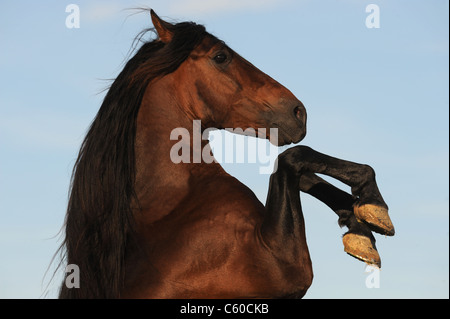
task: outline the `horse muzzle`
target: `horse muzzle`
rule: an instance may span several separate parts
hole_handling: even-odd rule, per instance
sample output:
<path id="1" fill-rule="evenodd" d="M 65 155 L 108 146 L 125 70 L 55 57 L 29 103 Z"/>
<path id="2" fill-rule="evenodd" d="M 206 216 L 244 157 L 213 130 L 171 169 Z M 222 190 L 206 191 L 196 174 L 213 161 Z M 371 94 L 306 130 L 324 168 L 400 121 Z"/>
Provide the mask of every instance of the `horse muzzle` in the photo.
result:
<path id="1" fill-rule="evenodd" d="M 306 135 L 306 125 L 307 115 L 305 107 L 300 101 L 296 100 L 295 103 L 290 103 L 283 106 L 283 112 L 277 113 L 276 115 L 272 115 L 271 121 L 271 131 L 270 142 L 275 145 L 280 146 L 300 142 Z"/>

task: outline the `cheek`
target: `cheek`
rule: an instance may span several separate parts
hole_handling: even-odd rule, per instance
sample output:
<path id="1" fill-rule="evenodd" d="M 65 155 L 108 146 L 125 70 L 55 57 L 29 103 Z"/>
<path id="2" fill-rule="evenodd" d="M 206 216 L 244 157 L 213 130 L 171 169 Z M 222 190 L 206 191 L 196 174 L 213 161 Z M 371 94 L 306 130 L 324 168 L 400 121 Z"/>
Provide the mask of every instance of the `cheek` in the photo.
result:
<path id="1" fill-rule="evenodd" d="M 240 86 L 238 85 L 231 79 L 217 70 L 206 70 L 210 73 L 205 72 L 201 72 L 199 76 L 193 79 L 197 96 L 203 106 L 209 109 L 211 113 L 215 114 L 217 119 L 222 118 L 230 111 L 230 107 L 238 101 L 240 100 L 240 96 L 239 92 L 241 91 Z"/>
<path id="2" fill-rule="evenodd" d="M 191 74 L 194 79 L 196 84 L 203 95 L 211 94 L 211 98 L 216 99 L 216 104 L 228 104 L 232 103 L 231 99 L 238 94 L 242 90 L 242 86 L 234 73 L 232 68 L 222 70 L 218 67 L 208 58 L 201 59 L 203 60 L 198 60 L 196 64 L 191 64 Z"/>
<path id="3" fill-rule="evenodd" d="M 210 114 L 210 117 L 218 122 L 222 119 L 226 113 L 229 103 L 229 99 L 225 93 L 223 89 L 217 82 L 213 81 L 208 81 L 204 78 L 205 79 L 196 79 L 194 83 L 195 91 L 196 91 L 197 105 L 202 107 L 203 111 L 202 113 Z"/>
<path id="4" fill-rule="evenodd" d="M 231 99 L 237 96 L 242 90 L 242 86 L 237 80 L 234 75 L 224 71 L 220 71 L 216 68 L 214 66 L 210 66 L 205 72 L 201 73 L 201 76 L 198 81 L 203 83 L 210 90 L 212 95 L 216 96 L 216 98 L 228 104 L 232 103 Z"/>

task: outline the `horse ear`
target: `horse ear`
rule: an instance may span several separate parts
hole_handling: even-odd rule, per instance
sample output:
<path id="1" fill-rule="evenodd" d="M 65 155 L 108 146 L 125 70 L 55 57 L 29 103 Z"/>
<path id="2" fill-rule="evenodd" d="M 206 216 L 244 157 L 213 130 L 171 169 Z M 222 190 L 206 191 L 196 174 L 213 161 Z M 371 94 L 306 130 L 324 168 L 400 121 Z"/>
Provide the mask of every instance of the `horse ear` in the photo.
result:
<path id="1" fill-rule="evenodd" d="M 169 30 L 169 28 L 173 25 L 163 20 L 152 10 L 150 11 L 152 22 L 156 30 L 160 40 L 164 43 L 168 43 L 172 40 L 173 34 L 174 33 Z"/>

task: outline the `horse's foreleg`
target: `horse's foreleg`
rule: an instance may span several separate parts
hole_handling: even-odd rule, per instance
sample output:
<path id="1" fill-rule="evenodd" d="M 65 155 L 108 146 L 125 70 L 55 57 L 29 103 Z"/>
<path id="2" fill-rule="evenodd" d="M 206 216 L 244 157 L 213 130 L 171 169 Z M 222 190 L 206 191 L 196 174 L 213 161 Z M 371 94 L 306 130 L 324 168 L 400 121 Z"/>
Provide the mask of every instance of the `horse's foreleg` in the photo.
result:
<path id="1" fill-rule="evenodd" d="M 370 166 L 337 159 L 315 151 L 308 147 L 304 146 L 299 146 L 288 149 L 278 157 L 278 167 L 288 166 L 293 168 L 292 172 L 298 176 L 302 176 L 306 173 L 318 173 L 327 175 L 337 179 L 351 187 L 352 194 L 356 199 L 353 205 L 353 210 L 356 217 L 368 225 L 372 231 L 391 236 L 395 233 L 393 225 L 388 214 L 388 208 L 379 191 L 375 179 L 375 172 Z"/>
<path id="2" fill-rule="evenodd" d="M 299 185 L 300 190 L 311 195 L 321 201 L 333 210 L 337 214 L 339 218 L 338 222 L 341 227 L 346 226 L 349 231 L 343 235 L 344 248 L 347 253 L 365 262 L 381 267 L 381 261 L 375 245 L 375 239 L 371 231 L 368 226 L 357 219 L 353 212 L 353 205 L 355 201 L 354 197 L 346 192 L 339 189 L 316 175 L 308 172 L 301 175 Z"/>
<path id="3" fill-rule="evenodd" d="M 260 229 L 262 239 L 274 257 L 278 265 L 283 271 L 285 281 L 288 286 L 295 283 L 295 289 L 290 289 L 287 297 L 302 297 L 311 284 L 313 275 L 312 270 L 312 266 L 306 240 L 304 219 L 301 207 L 299 190 L 298 185 L 299 181 L 299 177 L 294 174 L 291 167 L 287 166 L 279 166 L 277 171 L 271 175 L 267 199 L 264 219 Z"/>

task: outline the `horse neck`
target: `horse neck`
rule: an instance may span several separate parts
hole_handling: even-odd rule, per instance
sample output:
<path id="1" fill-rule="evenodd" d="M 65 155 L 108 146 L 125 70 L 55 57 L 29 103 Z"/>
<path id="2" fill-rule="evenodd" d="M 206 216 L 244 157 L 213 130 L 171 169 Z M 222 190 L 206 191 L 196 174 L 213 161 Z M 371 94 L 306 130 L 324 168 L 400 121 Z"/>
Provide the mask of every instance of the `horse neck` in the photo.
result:
<path id="1" fill-rule="evenodd" d="M 196 181 L 206 177 L 221 174 L 226 174 L 220 165 L 216 163 L 207 164 L 203 162 L 199 163 L 193 163 L 193 149 L 195 136 L 193 122 L 196 118 L 188 104 L 190 102 L 178 95 L 175 86 L 171 84 L 170 77 L 166 76 L 148 87 L 144 96 L 137 119 L 136 144 L 136 192 L 142 214 L 137 214 L 143 224 L 150 224 L 162 218 L 174 210 L 177 206 L 189 193 L 190 189 Z M 180 141 L 170 139 L 171 133 L 176 128 L 181 128 L 189 133 L 188 145 L 190 152 L 189 163 L 174 163 L 171 159 L 170 152 L 174 145 Z M 209 140 L 201 140 L 201 150 L 210 150 Z"/>

